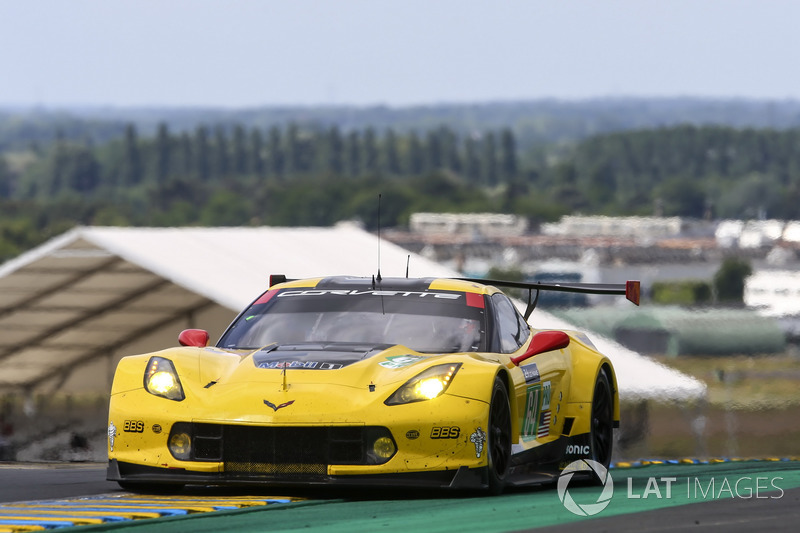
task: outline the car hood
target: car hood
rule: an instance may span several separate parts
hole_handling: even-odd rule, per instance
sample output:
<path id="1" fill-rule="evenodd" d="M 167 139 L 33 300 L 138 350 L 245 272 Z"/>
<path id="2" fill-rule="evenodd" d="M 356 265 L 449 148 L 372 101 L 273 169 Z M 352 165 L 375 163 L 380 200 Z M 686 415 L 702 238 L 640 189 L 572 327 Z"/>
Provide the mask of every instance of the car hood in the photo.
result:
<path id="1" fill-rule="evenodd" d="M 111 394 L 120 394 L 141 389 L 142 377 L 150 357 L 160 357 L 172 360 L 186 396 L 185 401 L 177 403 L 166 401 L 165 408 L 195 421 L 249 423 L 318 423 L 321 419 L 333 423 L 357 422 L 364 419 L 363 413 L 374 408 L 385 408 L 384 401 L 404 383 L 430 367 L 441 364 L 461 363 L 459 375 L 445 394 L 466 398 L 480 399 L 486 391 L 470 386 L 476 382 L 467 375 L 494 371 L 490 362 L 479 354 L 466 353 L 448 354 L 429 354 L 416 352 L 402 345 L 332 344 L 300 344 L 288 346 L 268 346 L 253 350 L 240 352 L 213 347 L 200 348 L 182 347 L 128 358 L 118 369 Z M 432 409 L 434 404 L 420 402 L 419 409 Z"/>

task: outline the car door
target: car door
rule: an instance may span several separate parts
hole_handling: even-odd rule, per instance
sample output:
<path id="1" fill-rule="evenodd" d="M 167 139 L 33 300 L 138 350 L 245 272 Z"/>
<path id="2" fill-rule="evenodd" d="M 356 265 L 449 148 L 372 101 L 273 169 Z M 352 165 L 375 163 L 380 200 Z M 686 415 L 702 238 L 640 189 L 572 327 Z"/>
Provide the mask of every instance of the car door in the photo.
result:
<path id="1" fill-rule="evenodd" d="M 536 355 L 520 363 L 525 380 L 519 383 L 515 391 L 520 435 L 523 443 L 533 441 L 537 439 L 545 441 L 551 436 L 558 436 L 564 421 L 558 416 L 564 407 L 563 402 L 568 396 L 568 367 L 568 350 L 554 350 Z M 508 298 L 503 293 L 495 293 L 492 298 L 495 315 L 496 335 L 499 351 L 510 354 L 519 351 L 525 345 L 531 334 L 529 325 Z"/>

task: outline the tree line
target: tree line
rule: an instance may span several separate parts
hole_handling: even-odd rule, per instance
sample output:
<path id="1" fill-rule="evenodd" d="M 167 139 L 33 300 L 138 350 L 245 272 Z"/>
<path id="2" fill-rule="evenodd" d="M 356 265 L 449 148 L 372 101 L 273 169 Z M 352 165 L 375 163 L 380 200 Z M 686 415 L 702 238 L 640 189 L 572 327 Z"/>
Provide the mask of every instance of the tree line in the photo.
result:
<path id="1" fill-rule="evenodd" d="M 510 127 L 466 134 L 442 125 L 421 132 L 374 128 L 345 129 L 335 125 L 310 127 L 293 123 L 264 129 L 235 125 L 201 125 L 191 131 L 173 131 L 162 122 L 152 135 L 141 135 L 133 123 L 126 124 L 122 137 L 101 143 L 58 135 L 54 143 L 0 154 L 0 258 L 8 258 L 75 224 L 118 225 L 328 225 L 344 219 L 360 218 L 370 230 L 378 226 L 376 195 L 384 195 L 383 226 L 403 225 L 414 211 L 457 212 L 483 211 L 521 214 L 536 222 L 557 220 L 563 214 L 654 215 L 720 218 L 770 217 L 800 220 L 800 130 L 682 126 L 597 135 L 575 144 L 544 144 L 521 146 Z"/>
<path id="2" fill-rule="evenodd" d="M 35 160 L 16 181 L 6 171 L 0 194 L 4 198 L 53 198 L 72 193 L 91 196 L 96 193 L 106 195 L 147 185 L 163 187 L 175 182 L 210 184 L 226 184 L 231 181 L 289 181 L 311 177 L 336 179 L 369 176 L 396 177 L 420 175 L 445 170 L 458 175 L 468 183 L 492 187 L 514 178 L 518 172 L 516 140 L 510 128 L 462 137 L 444 125 L 421 134 L 398 135 L 391 128 L 380 135 L 373 128 L 344 132 L 337 125 L 324 129 L 302 129 L 292 122 L 284 128 L 273 127 L 266 131 L 237 125 L 229 128 L 201 126 L 191 133 L 171 133 L 167 124 L 161 123 L 154 137 L 140 138 L 133 123 L 126 126 L 123 138 L 96 148 L 91 141 L 73 142 L 60 135 L 49 151 L 35 154 Z"/>

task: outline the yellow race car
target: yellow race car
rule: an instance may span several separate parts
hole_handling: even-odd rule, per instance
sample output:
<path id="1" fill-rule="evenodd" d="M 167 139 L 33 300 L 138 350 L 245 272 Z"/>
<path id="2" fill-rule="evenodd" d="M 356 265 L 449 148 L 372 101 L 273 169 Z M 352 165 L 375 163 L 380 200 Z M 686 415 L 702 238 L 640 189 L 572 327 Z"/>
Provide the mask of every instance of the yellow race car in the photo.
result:
<path id="1" fill-rule="evenodd" d="M 580 332 L 531 329 L 527 321 L 541 290 L 625 295 L 638 306 L 639 282 L 620 284 L 541 284 L 465 279 L 380 278 L 337 277 L 296 280 L 274 275 L 269 288 L 235 319 L 214 346 L 208 346 L 209 334 L 202 330 L 184 330 L 179 337 L 181 347 L 123 358 L 116 369 L 110 400 L 108 435 L 108 478 L 128 489 L 177 488 L 186 484 L 261 484 L 266 485 L 327 484 L 482 488 L 498 494 L 505 486 L 553 482 L 566 465 L 578 459 L 592 459 L 607 467 L 611 458 L 613 429 L 620 423 L 617 388 L 613 364 Z M 498 287 L 528 290 L 528 309 L 522 314 Z"/>

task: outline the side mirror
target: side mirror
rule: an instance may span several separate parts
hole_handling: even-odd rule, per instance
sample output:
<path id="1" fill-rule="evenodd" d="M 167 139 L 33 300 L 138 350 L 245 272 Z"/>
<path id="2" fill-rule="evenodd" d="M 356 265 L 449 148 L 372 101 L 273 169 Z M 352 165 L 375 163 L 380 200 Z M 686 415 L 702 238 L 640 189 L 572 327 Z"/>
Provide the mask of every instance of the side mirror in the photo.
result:
<path id="1" fill-rule="evenodd" d="M 516 357 L 512 357 L 511 360 L 517 366 L 525 360 L 538 354 L 558 349 L 564 349 L 570 344 L 570 337 L 562 331 L 541 331 L 534 335 L 527 350 L 521 355 Z"/>
<path id="2" fill-rule="evenodd" d="M 200 329 L 186 329 L 181 332 L 178 337 L 178 341 L 182 346 L 199 347 L 207 347 L 209 339 L 209 334 L 207 331 Z"/>

